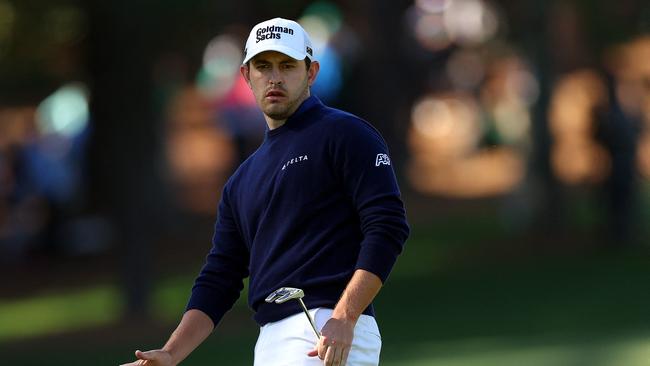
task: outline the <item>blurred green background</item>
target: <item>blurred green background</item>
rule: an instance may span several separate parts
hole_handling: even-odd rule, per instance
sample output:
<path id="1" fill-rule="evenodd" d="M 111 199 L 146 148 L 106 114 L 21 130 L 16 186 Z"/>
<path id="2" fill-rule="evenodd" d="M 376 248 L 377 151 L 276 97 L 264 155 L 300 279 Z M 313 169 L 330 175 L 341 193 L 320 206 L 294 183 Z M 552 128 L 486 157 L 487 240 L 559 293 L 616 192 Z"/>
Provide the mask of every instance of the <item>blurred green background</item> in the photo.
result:
<path id="1" fill-rule="evenodd" d="M 210 243 L 220 189 L 233 170 L 262 140 L 265 125 L 238 73 L 244 39 L 252 24 L 276 16 L 298 19 L 312 35 L 322 71 L 313 92 L 327 103 L 366 118 L 382 132 L 391 150 L 412 229 L 406 248 L 375 304 L 383 341 L 382 365 L 476 366 L 480 365 L 633 366 L 650 364 L 650 255 L 650 5 L 645 1 L 440 0 L 360 1 L 164 1 L 0 0 L 0 354 L 4 365 L 120 364 L 132 360 L 134 351 L 161 347 L 179 320 Z M 210 338 L 186 360 L 185 365 L 250 365 L 257 331 L 244 295 Z"/>

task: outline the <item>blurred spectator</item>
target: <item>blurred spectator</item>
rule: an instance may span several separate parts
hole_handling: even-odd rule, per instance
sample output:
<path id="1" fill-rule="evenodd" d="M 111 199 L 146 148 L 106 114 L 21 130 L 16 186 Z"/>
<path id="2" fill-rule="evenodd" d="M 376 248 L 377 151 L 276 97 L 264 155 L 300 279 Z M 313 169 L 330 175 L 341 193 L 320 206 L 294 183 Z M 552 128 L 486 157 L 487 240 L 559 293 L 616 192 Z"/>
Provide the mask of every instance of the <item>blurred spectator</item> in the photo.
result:
<path id="1" fill-rule="evenodd" d="M 553 140 L 553 147 L 551 151 L 551 162 L 554 171 L 559 180 L 569 185 L 601 182 L 610 174 L 611 166 L 610 158 L 603 144 L 596 139 L 597 127 L 594 117 L 597 110 L 606 103 L 607 93 L 606 87 L 599 74 L 595 70 L 583 69 L 561 77 L 555 85 L 552 95 L 549 114 L 549 126 Z"/>
<path id="2" fill-rule="evenodd" d="M 527 154 L 530 149 L 530 107 L 536 100 L 537 84 L 525 62 L 516 53 L 500 48 L 491 53 L 487 48 L 481 51 L 471 50 L 456 50 L 448 60 L 447 75 L 451 83 L 450 91 L 427 96 L 415 104 L 412 115 L 413 126 L 409 138 L 412 154 L 409 177 L 415 188 L 421 192 L 453 197 L 472 198 L 498 195 L 512 192 L 521 183 L 526 171 Z"/>
<path id="3" fill-rule="evenodd" d="M 214 117 L 217 121 L 217 128 L 223 128 L 230 136 L 236 148 L 237 158 L 238 162 L 243 162 L 260 145 L 264 138 L 265 124 L 262 113 L 256 106 L 254 98 L 244 78 L 239 73 L 238 69 L 233 87 L 216 104 Z"/>
<path id="4" fill-rule="evenodd" d="M 110 230 L 101 219 L 94 217 L 81 217 L 85 213 L 84 160 L 88 122 L 88 116 L 84 109 L 85 98 L 79 88 L 73 85 L 67 85 L 58 90 L 36 107 L 19 107 L 5 108 L 0 114 L 0 190 L 0 252 L 4 261 L 15 262 L 31 254 L 77 254 L 98 252 L 106 248 Z"/>
<path id="5" fill-rule="evenodd" d="M 549 113 L 551 133 L 553 137 L 552 166 L 558 178 L 567 185 L 600 184 L 603 188 L 607 212 L 609 241 L 616 245 L 630 245 L 634 240 L 635 222 L 637 215 L 636 198 L 639 180 L 639 172 L 644 173 L 644 161 L 647 157 L 643 143 L 647 138 L 648 111 L 650 70 L 646 61 L 650 53 L 650 42 L 647 37 L 642 37 L 611 48 L 607 51 L 601 68 L 583 68 L 566 74 L 559 78 L 554 89 Z"/>
<path id="6" fill-rule="evenodd" d="M 48 212 L 42 196 L 35 194 L 28 179 L 24 149 L 36 139 L 35 107 L 19 107 L 17 108 L 5 108 L 0 113 L 0 257 L 3 262 L 14 262 L 25 256 L 28 250 L 35 246 L 38 242 L 39 237 L 45 230 Z"/>
<path id="7" fill-rule="evenodd" d="M 208 102 L 196 88 L 188 86 L 180 90 L 170 101 L 167 119 L 166 139 L 167 155 L 172 181 L 175 186 L 173 190 L 178 196 L 178 202 L 181 207 L 192 212 L 210 215 L 214 215 L 221 188 L 231 172 L 235 159 L 235 149 L 230 139 L 224 130 L 218 128 L 213 119 L 213 111 Z"/>

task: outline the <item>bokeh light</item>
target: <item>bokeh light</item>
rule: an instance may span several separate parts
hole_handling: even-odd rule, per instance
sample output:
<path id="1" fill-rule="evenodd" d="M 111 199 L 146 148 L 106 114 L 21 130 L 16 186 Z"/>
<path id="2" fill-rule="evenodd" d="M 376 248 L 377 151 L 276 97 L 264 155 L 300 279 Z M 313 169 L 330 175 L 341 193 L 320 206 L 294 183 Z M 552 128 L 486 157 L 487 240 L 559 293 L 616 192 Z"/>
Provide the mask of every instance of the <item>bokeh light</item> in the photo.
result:
<path id="1" fill-rule="evenodd" d="M 239 69 L 243 55 L 239 41 L 230 35 L 225 34 L 217 36 L 210 41 L 205 49 L 203 59 L 203 66 L 197 76 L 197 84 L 202 94 L 207 98 L 214 100 L 221 98 L 232 88 L 239 74 Z"/>
<path id="2" fill-rule="evenodd" d="M 315 52 L 314 56 L 317 58 L 320 53 L 325 47 L 333 34 L 327 24 L 326 20 L 317 14 L 312 14 L 301 17 L 298 21 L 300 23 L 310 36 Z"/>
<path id="3" fill-rule="evenodd" d="M 79 134 L 87 125 L 89 121 L 88 93 L 86 88 L 83 84 L 75 83 L 64 85 L 41 103 L 37 110 L 37 121 L 39 129 L 43 134 L 60 134 L 69 137 L 73 137 Z"/>
<path id="4" fill-rule="evenodd" d="M 452 42 L 444 23 L 444 19 L 441 13 L 428 14 L 415 7 L 411 7 L 405 14 L 405 22 L 411 27 L 414 37 L 423 48 L 430 51 L 436 51 L 444 49 L 450 46 Z"/>
<path id="5" fill-rule="evenodd" d="M 213 212 L 218 192 L 213 188 L 223 184 L 235 158 L 232 143 L 227 135 L 214 121 L 213 111 L 208 101 L 199 89 L 192 86 L 187 86 L 178 92 L 170 102 L 169 109 L 167 115 L 168 122 L 166 127 L 166 153 L 173 184 L 177 187 L 178 202 L 180 207 L 192 212 L 209 214 Z"/>
<path id="6" fill-rule="evenodd" d="M 595 72 L 588 70 L 580 70 L 564 77 L 559 80 L 554 90 L 549 113 L 549 127 L 554 142 L 551 153 L 551 163 L 555 173 L 560 180 L 568 184 L 592 183 L 601 182 L 608 176 L 611 163 L 605 148 L 595 139 L 596 129 L 594 115 L 596 108 L 605 103 L 606 93 L 604 84 Z"/>
<path id="7" fill-rule="evenodd" d="M 416 6 L 423 11 L 429 13 L 441 13 L 445 11 L 448 7 L 451 1 L 452 0 L 416 0 L 415 3 Z"/>
<path id="8" fill-rule="evenodd" d="M 409 144 L 412 156 L 408 171 L 409 180 L 415 189 L 421 193 L 460 198 L 472 198 L 490 196 L 507 193 L 523 178 L 525 168 L 523 160 L 515 150 L 505 147 L 480 148 L 479 142 L 483 133 L 480 120 L 481 112 L 480 107 L 472 96 L 464 94 L 429 95 L 416 102 L 412 111 L 412 128 L 409 133 Z"/>
<path id="9" fill-rule="evenodd" d="M 412 113 L 413 132 L 418 139 L 426 140 L 425 143 L 416 145 L 421 148 L 429 151 L 429 158 L 437 160 L 464 155 L 471 151 L 477 143 L 480 136 L 480 126 L 478 118 L 478 107 L 469 96 L 430 96 L 422 99 L 414 105 Z"/>
<path id="10" fill-rule="evenodd" d="M 453 85 L 457 88 L 470 90 L 476 88 L 483 79 L 485 75 L 485 68 L 483 59 L 476 50 L 468 49 L 461 49 L 453 54 L 449 59 L 446 66 L 446 72 Z"/>
<path id="11" fill-rule="evenodd" d="M 343 19 L 341 11 L 337 5 L 328 1 L 317 1 L 312 3 L 306 8 L 300 21 L 301 24 L 307 29 L 309 22 L 307 20 L 314 16 L 322 20 L 324 25 L 327 27 L 327 33 L 330 35 L 336 34 L 341 28 L 343 24 Z M 313 36 L 312 32 L 308 30 L 309 34 Z"/>
<path id="12" fill-rule="evenodd" d="M 315 58 L 320 64 L 320 72 L 312 88 L 312 92 L 326 103 L 331 101 L 337 97 L 343 83 L 343 62 L 339 50 L 332 44 L 332 40 L 343 28 L 343 21 L 340 9 L 335 4 L 325 1 L 319 1 L 310 5 L 304 12 L 298 21 L 309 34 L 313 44 Z"/>
<path id="13" fill-rule="evenodd" d="M 515 55 L 506 55 L 494 61 L 489 66 L 489 70 L 480 96 L 482 104 L 494 123 L 494 127 L 500 138 L 501 142 L 522 147 L 530 144 L 531 114 L 530 110 L 537 100 L 539 95 L 539 85 L 537 80 L 526 63 L 519 57 Z"/>
<path id="14" fill-rule="evenodd" d="M 424 49 L 435 52 L 456 44 L 467 46 L 480 44 L 494 38 L 499 28 L 500 19 L 492 4 L 481 0 L 451 0 L 443 1 L 427 0 L 425 1 L 417 1 L 405 14 L 407 24 L 411 27 L 414 37 Z"/>
<path id="15" fill-rule="evenodd" d="M 454 48 L 446 58 L 444 74 L 449 83 L 448 91 L 425 96 L 415 102 L 411 116 L 412 125 L 408 140 L 411 157 L 409 168 L 409 180 L 417 191 L 428 195 L 460 198 L 464 199 L 493 196 L 511 193 L 522 183 L 526 173 L 526 161 L 531 150 L 531 109 L 539 97 L 539 85 L 528 64 L 516 51 L 497 41 L 473 46 L 467 45 Z M 437 10 L 448 9 L 441 6 Z"/>
<path id="16" fill-rule="evenodd" d="M 642 176 L 650 181 L 650 61 L 650 35 L 642 35 L 615 49 L 610 56 L 610 67 L 617 78 L 616 95 L 621 103 L 621 107 L 630 117 L 639 121 L 639 145 L 637 155 L 637 167 Z"/>
<path id="17" fill-rule="evenodd" d="M 475 44 L 483 42 L 491 38 L 495 35 L 498 28 L 498 19 L 495 12 L 489 3 L 479 0 L 450 0 L 449 6 L 445 9 L 444 16 L 444 21 L 447 31 L 454 40 L 461 44 Z"/>
<path id="18" fill-rule="evenodd" d="M 325 102 L 331 101 L 337 97 L 339 92 L 343 85 L 343 69 L 342 61 L 337 51 L 328 45 L 318 57 L 318 60 L 321 65 L 318 77 L 317 78 L 311 89 L 313 93 Z"/>

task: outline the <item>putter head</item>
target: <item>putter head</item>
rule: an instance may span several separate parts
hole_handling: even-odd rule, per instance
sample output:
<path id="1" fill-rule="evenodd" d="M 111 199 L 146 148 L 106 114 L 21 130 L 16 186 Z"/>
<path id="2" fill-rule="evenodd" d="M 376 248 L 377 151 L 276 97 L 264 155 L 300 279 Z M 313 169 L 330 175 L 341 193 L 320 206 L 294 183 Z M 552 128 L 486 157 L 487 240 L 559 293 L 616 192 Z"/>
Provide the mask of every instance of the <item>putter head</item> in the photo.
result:
<path id="1" fill-rule="evenodd" d="M 299 299 L 304 297 L 304 292 L 302 289 L 287 287 L 283 287 L 276 290 L 269 295 L 265 300 L 268 304 L 274 302 L 277 304 L 281 304 L 289 300 L 295 299 Z"/>

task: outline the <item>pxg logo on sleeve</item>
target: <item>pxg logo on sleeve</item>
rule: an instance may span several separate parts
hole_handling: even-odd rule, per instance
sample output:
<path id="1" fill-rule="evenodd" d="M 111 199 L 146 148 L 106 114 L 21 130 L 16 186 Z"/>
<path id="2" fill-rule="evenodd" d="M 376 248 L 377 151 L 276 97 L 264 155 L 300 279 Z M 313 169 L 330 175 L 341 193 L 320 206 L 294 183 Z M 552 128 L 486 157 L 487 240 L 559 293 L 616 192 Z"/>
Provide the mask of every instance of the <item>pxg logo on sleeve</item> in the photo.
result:
<path id="1" fill-rule="evenodd" d="M 388 155 L 387 154 L 379 153 L 381 154 L 377 154 L 376 159 L 375 166 L 377 167 L 381 165 L 391 165 L 390 159 Z"/>

